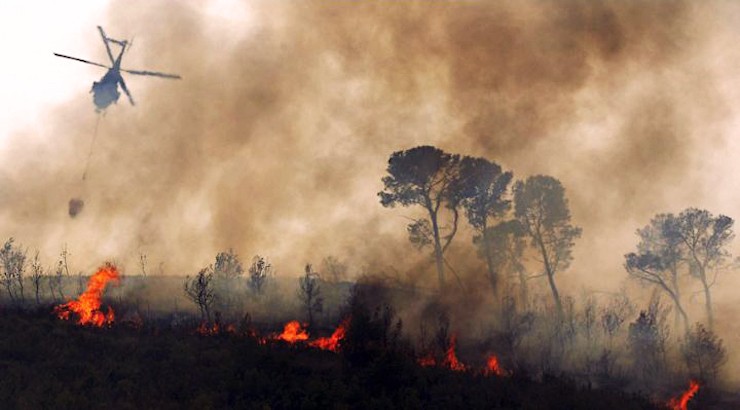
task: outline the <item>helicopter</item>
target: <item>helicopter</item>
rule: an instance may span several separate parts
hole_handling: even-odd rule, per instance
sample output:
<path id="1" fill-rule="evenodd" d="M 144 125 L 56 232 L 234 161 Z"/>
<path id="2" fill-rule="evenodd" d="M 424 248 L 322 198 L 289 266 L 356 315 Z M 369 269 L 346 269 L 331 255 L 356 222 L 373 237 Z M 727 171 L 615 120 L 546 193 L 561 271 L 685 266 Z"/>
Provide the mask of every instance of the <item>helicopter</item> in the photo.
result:
<path id="1" fill-rule="evenodd" d="M 126 50 L 131 47 L 132 43 L 126 40 L 118 40 L 108 37 L 101 26 L 97 26 L 105 46 L 111 65 L 109 66 L 79 58 L 57 53 L 52 53 L 56 56 L 69 59 L 109 69 L 99 81 L 93 82 L 90 92 L 93 94 L 93 101 L 96 107 L 96 112 L 102 112 L 113 103 L 117 103 L 120 96 L 118 89 L 119 85 L 128 98 L 132 106 L 136 104 L 122 76 L 122 72 L 135 75 L 150 76 L 172 79 L 182 79 L 179 75 L 158 72 L 138 70 L 130 70 L 121 68 L 121 60 Z M 120 46 L 120 51 L 115 59 L 111 50 L 110 43 Z"/>

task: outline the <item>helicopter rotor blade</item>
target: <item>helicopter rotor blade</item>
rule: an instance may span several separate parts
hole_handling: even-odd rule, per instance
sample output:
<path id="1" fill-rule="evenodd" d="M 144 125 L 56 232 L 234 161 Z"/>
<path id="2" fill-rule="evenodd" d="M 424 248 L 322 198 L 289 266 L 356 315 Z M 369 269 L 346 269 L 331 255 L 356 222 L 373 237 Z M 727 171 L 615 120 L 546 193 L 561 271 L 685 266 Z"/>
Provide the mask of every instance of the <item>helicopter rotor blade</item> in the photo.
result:
<path id="1" fill-rule="evenodd" d="M 132 106 L 136 106 L 134 100 L 127 87 L 125 82 L 121 76 L 119 79 L 119 83 L 122 89 L 127 96 Z"/>
<path id="2" fill-rule="evenodd" d="M 136 70 L 129 70 L 121 69 L 120 71 L 135 75 L 152 76 L 163 78 L 176 79 L 181 79 L 182 77 L 178 75 L 165 73 L 148 71 Z"/>
<path id="3" fill-rule="evenodd" d="M 56 56 L 73 60 L 93 65 L 101 67 L 108 69 L 110 69 L 110 67 L 97 63 L 82 59 L 65 55 L 56 53 L 52 53 Z"/>
<path id="4" fill-rule="evenodd" d="M 111 64 L 115 64 L 115 61 L 113 56 L 108 42 L 109 40 L 102 28 L 101 26 L 97 26 L 97 27 L 104 42 L 106 49 L 108 55 L 111 62 Z"/>

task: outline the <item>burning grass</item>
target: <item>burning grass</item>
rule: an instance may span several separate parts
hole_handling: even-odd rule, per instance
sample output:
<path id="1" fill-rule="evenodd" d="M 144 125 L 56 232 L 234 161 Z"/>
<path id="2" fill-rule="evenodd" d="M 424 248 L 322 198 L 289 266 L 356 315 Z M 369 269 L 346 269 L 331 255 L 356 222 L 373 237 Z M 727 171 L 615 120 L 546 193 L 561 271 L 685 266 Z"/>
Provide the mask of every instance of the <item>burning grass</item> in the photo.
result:
<path id="1" fill-rule="evenodd" d="M 486 366 L 484 370 L 483 369 L 483 374 L 489 376 L 495 376 L 502 377 L 507 375 L 507 372 L 502 368 L 496 355 L 490 354 L 486 361 Z"/>
<path id="2" fill-rule="evenodd" d="M 258 341 L 261 346 L 269 343 L 282 342 L 292 345 L 303 345 L 318 349 L 339 353 L 348 330 L 351 325 L 351 321 L 349 317 L 342 321 L 330 336 L 317 338 L 312 340 L 306 326 L 295 320 L 287 322 L 284 326 L 282 332 L 265 337 L 260 337 L 254 329 L 247 330 L 243 335 Z M 443 358 L 439 361 L 430 353 L 420 357 L 416 358 L 416 363 L 422 367 L 437 367 L 456 372 L 476 372 L 486 377 L 492 376 L 501 377 L 512 375 L 503 369 L 500 364 L 497 356 L 492 354 L 487 357 L 483 369 L 475 370 L 471 367 L 466 365 L 458 359 L 456 351 L 457 341 L 457 335 L 452 335 Z M 239 335 L 234 324 L 223 325 L 219 323 L 210 324 L 203 321 L 194 332 L 202 336 L 214 336 L 224 334 Z"/>
<path id="3" fill-rule="evenodd" d="M 291 321 L 285 324 L 283 332 L 275 337 L 274 336 L 274 340 L 281 340 L 291 344 L 299 342 L 307 341 L 309 337 L 308 333 L 305 328 L 300 322 L 296 321 Z"/>
<path id="4" fill-rule="evenodd" d="M 326 337 L 320 338 L 313 341 L 309 342 L 309 345 L 323 350 L 327 350 L 337 352 L 342 342 L 346 335 L 346 331 L 350 324 L 350 318 L 343 320 L 330 337 Z"/>
<path id="5" fill-rule="evenodd" d="M 81 325 L 88 325 L 96 327 L 101 327 L 105 325 L 111 325 L 115 318 L 114 310 L 109 306 L 105 313 L 101 309 L 101 299 L 106 287 L 110 282 L 115 283 L 119 283 L 119 273 L 116 267 L 111 264 L 104 264 L 95 274 L 91 276 L 88 282 L 87 289 L 76 299 L 55 307 L 54 311 L 59 318 L 68 321 L 73 313 L 78 316 L 77 323 Z"/>
<path id="6" fill-rule="evenodd" d="M 220 312 L 215 312 L 215 322 L 195 322 L 192 317 L 162 330 L 161 325 L 135 315 L 135 320 L 126 320 L 132 313 L 120 301 L 116 308 L 123 320 L 114 324 L 115 315 L 112 308 L 104 308 L 101 300 L 108 284 L 119 282 L 118 269 L 108 263 L 91 276 L 86 290 L 75 300 L 56 306 L 53 313 L 66 321 L 76 317 L 76 323 L 86 327 L 107 328 L 103 331 L 81 330 L 114 344 L 118 342 L 104 335 L 116 335 L 133 343 L 155 343 L 164 351 L 170 351 L 174 333 L 179 337 L 178 343 L 199 345 L 207 350 L 194 350 L 196 357 L 208 358 L 210 365 L 216 369 L 223 365 L 219 361 L 234 359 L 220 356 L 225 348 L 231 352 L 225 355 L 262 355 L 270 363 L 275 357 L 289 356 L 278 360 L 302 361 L 301 356 L 311 357 L 309 366 L 321 367 L 326 366 L 352 369 L 363 374 L 359 380 L 375 385 L 375 390 L 364 399 L 371 400 L 377 395 L 385 395 L 388 389 L 408 388 L 416 391 L 420 403 L 405 403 L 406 393 L 396 392 L 397 407 L 427 407 L 431 404 L 445 403 L 446 409 L 464 406 L 457 402 L 446 402 L 438 396 L 435 402 L 419 399 L 419 392 L 426 392 L 431 378 L 438 382 L 450 383 L 453 387 L 437 387 L 453 397 L 468 389 L 487 388 L 470 394 L 478 394 L 487 399 L 464 407 L 508 408 L 529 405 L 528 398 L 510 397 L 511 391 L 492 388 L 489 384 L 496 380 L 515 390 L 524 389 L 528 394 L 543 384 L 568 389 L 571 396 L 583 395 L 579 388 L 561 380 L 540 379 L 533 381 L 519 371 L 513 372 L 502 366 L 500 357 L 485 350 L 471 349 L 475 342 L 463 338 L 462 361 L 458 354 L 458 338 L 455 332 L 447 333 L 449 322 L 443 324 L 430 352 L 418 357 L 413 347 L 401 336 L 401 322 L 394 324 L 393 309 L 369 307 L 351 298 L 345 317 L 331 333 L 323 337 L 312 334 L 304 323 L 294 320 L 287 321 L 279 332 L 261 334 L 252 324 L 249 314 L 237 326 L 223 321 Z M 687 391 L 667 402 L 665 389 L 658 393 L 650 405 L 638 398 L 635 406 L 616 406 L 626 400 L 614 400 L 615 406 L 594 399 L 599 408 L 657 408 L 686 409 L 700 387 L 693 382 Z M 284 373 L 296 371 L 298 375 L 305 375 L 305 369 L 299 366 L 276 370 L 266 379 L 299 376 Z M 223 380 L 241 377 L 263 364 L 253 364 L 249 369 L 229 369 Z M 581 406 L 581 401 L 569 397 L 558 397 L 559 402 L 574 403 L 570 408 L 597 408 Z M 617 395 L 624 398 L 626 393 L 596 389 L 594 394 Z M 320 349 L 336 354 L 323 354 L 326 362 L 313 358 Z M 272 396 L 265 403 L 272 407 L 277 407 Z M 227 401 L 219 405 L 225 407 L 238 407 Z M 261 329 L 275 328 L 270 324 L 263 323 Z M 543 401 L 533 408 L 548 408 Z M 285 407 L 294 407 L 296 403 L 283 403 Z M 66 330 L 80 328 L 69 325 Z M 325 407 L 336 402 L 329 400 Z M 395 407 L 383 402 L 384 407 Z M 156 338 L 170 334 L 162 340 Z M 195 386 L 200 391 L 204 386 Z"/>
<path id="7" fill-rule="evenodd" d="M 688 410 L 688 404 L 691 399 L 697 394 L 700 388 L 700 383 L 692 379 L 689 383 L 689 387 L 680 395 L 669 400 L 667 404 L 670 410 Z"/>
<path id="8" fill-rule="evenodd" d="M 285 324 L 281 333 L 265 337 L 258 336 L 257 332 L 254 328 L 247 329 L 244 333 L 245 336 L 258 340 L 260 344 L 266 344 L 269 342 L 284 342 L 291 345 L 304 344 L 310 347 L 334 352 L 338 352 L 350 323 L 350 319 L 344 319 L 330 336 L 310 340 L 310 336 L 305 326 L 298 321 L 290 321 Z M 206 322 L 202 322 L 194 333 L 204 336 L 214 336 L 225 333 L 235 335 L 237 334 L 236 327 L 234 324 L 228 324 L 224 326 L 218 323 L 210 324 Z"/>
<path id="9" fill-rule="evenodd" d="M 347 366 L 344 349 L 340 347 L 337 354 L 328 354 L 316 348 L 296 349 L 293 344 L 279 343 L 260 344 L 254 339 L 231 334 L 226 337 L 198 337 L 189 330 L 149 324 L 139 331 L 118 323 L 102 330 L 70 325 L 50 319 L 47 310 L 40 310 L 38 314 L 5 311 L 0 316 L 0 346 L 3 381 L 0 385 L 0 398 L 8 408 L 183 408 L 201 405 L 212 408 L 440 408 L 552 408 L 555 402 L 559 408 L 582 409 L 657 409 L 648 400 L 619 392 L 600 389 L 582 389 L 567 381 L 559 379 L 536 381 L 519 378 L 482 377 L 476 372 L 453 372 L 440 368 L 423 368 L 415 364 L 411 356 L 382 351 L 366 364 Z M 350 323 L 343 343 L 352 343 Z"/>

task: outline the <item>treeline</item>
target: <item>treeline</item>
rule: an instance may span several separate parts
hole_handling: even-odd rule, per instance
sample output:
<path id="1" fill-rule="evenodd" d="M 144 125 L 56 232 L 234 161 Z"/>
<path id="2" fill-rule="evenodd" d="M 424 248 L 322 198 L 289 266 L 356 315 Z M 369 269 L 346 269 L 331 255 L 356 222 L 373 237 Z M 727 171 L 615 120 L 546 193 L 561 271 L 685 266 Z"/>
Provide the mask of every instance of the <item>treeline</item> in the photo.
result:
<path id="1" fill-rule="evenodd" d="M 467 223 L 474 233 L 472 241 L 484 263 L 492 296 L 500 306 L 492 337 L 506 354 L 505 360 L 512 366 L 543 372 L 563 370 L 586 376 L 588 380 L 652 388 L 668 381 L 692 376 L 707 384 L 713 384 L 727 359 L 726 349 L 714 329 L 714 309 L 711 290 L 722 273 L 737 266 L 727 248 L 734 236 L 732 218 L 691 207 L 677 214 L 663 213 L 657 215 L 643 228 L 637 230 L 637 250 L 625 255 L 624 268 L 628 276 L 652 291 L 653 296 L 643 309 L 637 309 L 633 298 L 623 292 L 600 303 L 590 296 L 577 304 L 558 287 L 557 279 L 572 263 L 572 251 L 583 230 L 573 224 L 565 188 L 557 178 L 545 174 L 518 179 L 492 160 L 449 153 L 433 146 L 421 146 L 393 153 L 389 158 L 383 191 L 379 192 L 380 202 L 385 207 L 415 207 L 424 213 L 406 226 L 410 242 L 421 250 L 429 249 L 436 268 L 440 292 L 450 292 L 445 272 L 456 262 L 445 257 L 462 223 Z M 691 321 L 684 306 L 686 295 L 681 292 L 692 283 L 700 285 L 705 307 L 705 316 Z M 546 303 L 529 289 L 533 280 L 543 280 L 552 302 Z M 675 316 L 673 327 L 666 321 L 671 309 Z"/>
<path id="2" fill-rule="evenodd" d="M 440 289 L 445 289 L 445 254 L 457 233 L 462 212 L 476 234 L 473 239 L 486 263 L 488 276 L 494 295 L 501 297 L 501 278 L 507 269 L 518 271 L 521 302 L 527 304 L 528 285 L 523 263 L 525 253 L 534 251 L 540 259 L 543 275 L 547 280 L 558 315 L 563 313 L 562 301 L 555 279 L 556 274 L 568 268 L 572 258 L 571 252 L 575 241 L 581 234 L 581 229 L 571 224 L 571 217 L 565 190 L 559 180 L 550 176 L 538 175 L 513 183 L 513 173 L 502 169 L 499 165 L 486 159 L 450 154 L 431 146 L 422 146 L 393 153 L 388 162 L 387 174 L 382 181 L 385 188 L 379 195 L 381 204 L 386 207 L 403 206 L 421 206 L 426 212 L 427 216 L 415 220 L 407 226 L 410 241 L 421 249 L 430 245 L 433 249 Z M 443 225 L 443 213 L 448 213 L 447 224 Z"/>
<path id="3" fill-rule="evenodd" d="M 30 298 L 38 305 L 43 304 L 45 300 L 60 301 L 66 300 L 65 289 L 71 283 L 75 285 L 77 294 L 83 292 L 86 282 L 86 276 L 80 271 L 74 275 L 70 274 L 68 259 L 69 254 L 66 246 L 63 247 L 58 259 L 53 267 L 45 267 L 40 260 L 38 251 L 35 252 L 33 258 L 29 258 L 28 252 L 11 237 L 5 242 L 0 250 L 0 282 L 7 303 L 16 306 L 25 306 Z"/>

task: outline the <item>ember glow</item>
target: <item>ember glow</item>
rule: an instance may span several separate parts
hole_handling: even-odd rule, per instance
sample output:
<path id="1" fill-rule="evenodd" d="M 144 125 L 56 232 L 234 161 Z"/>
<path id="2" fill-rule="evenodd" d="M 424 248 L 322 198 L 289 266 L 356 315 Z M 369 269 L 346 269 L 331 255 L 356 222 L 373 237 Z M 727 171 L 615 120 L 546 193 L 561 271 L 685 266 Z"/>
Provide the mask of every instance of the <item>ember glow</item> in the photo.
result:
<path id="1" fill-rule="evenodd" d="M 233 324 L 228 324 L 224 326 L 217 322 L 210 324 L 205 321 L 200 324 L 196 330 L 196 333 L 202 336 L 213 336 L 225 333 L 230 334 L 236 334 L 236 326 Z"/>
<path id="2" fill-rule="evenodd" d="M 196 330 L 196 333 L 203 336 L 210 336 L 219 334 L 220 330 L 220 325 L 217 323 L 210 325 L 205 321 L 200 324 Z"/>
<path id="3" fill-rule="evenodd" d="M 330 337 L 326 337 L 320 338 L 310 342 L 309 345 L 323 350 L 327 350 L 335 352 L 337 351 L 340 343 L 344 338 L 346 334 L 346 330 L 349 324 L 349 319 L 346 319 L 340 324 Z"/>
<path id="4" fill-rule="evenodd" d="M 299 321 L 291 321 L 286 324 L 282 333 L 275 338 L 278 340 L 282 340 L 289 343 L 294 343 L 308 340 L 309 336 L 307 332 Z"/>
<path id="5" fill-rule="evenodd" d="M 506 375 L 506 372 L 502 369 L 497 356 L 492 354 L 487 359 L 486 363 L 486 367 L 484 370 L 484 375 L 493 375 L 501 377 Z"/>
<path id="6" fill-rule="evenodd" d="M 680 396 L 673 398 L 668 401 L 668 407 L 672 410 L 688 410 L 688 403 L 695 395 L 699 391 L 700 385 L 697 381 L 691 379 L 688 389 L 683 392 Z"/>
<path id="7" fill-rule="evenodd" d="M 114 265 L 108 263 L 99 269 L 89 280 L 87 288 L 77 299 L 55 307 L 54 311 L 60 319 L 69 320 L 71 313 L 77 314 L 79 318 L 77 323 L 81 325 L 91 325 L 96 327 L 100 327 L 112 324 L 115 317 L 113 309 L 108 307 L 106 312 L 101 311 L 101 298 L 108 283 L 112 281 L 117 284 L 119 280 L 119 273 L 117 269 Z"/>
<path id="8" fill-rule="evenodd" d="M 417 362 L 420 366 L 425 367 L 431 367 L 436 365 L 436 361 L 432 354 L 431 353 L 417 359 Z"/>

